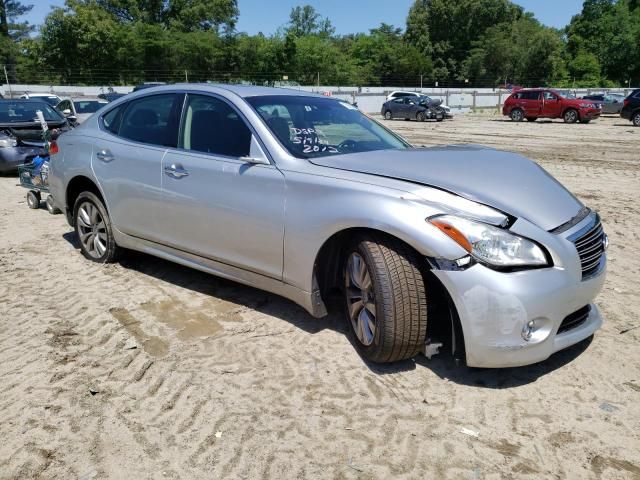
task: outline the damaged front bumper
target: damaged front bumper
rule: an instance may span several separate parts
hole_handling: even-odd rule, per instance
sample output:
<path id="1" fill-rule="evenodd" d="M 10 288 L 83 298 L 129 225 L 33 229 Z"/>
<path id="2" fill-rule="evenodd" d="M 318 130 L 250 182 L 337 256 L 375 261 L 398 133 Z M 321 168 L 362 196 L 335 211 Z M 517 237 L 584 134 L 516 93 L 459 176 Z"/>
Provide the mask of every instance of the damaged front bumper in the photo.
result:
<path id="1" fill-rule="evenodd" d="M 553 266 L 507 273 L 491 269 L 479 263 L 471 262 L 460 265 L 459 261 L 431 262 L 435 267 L 433 272 L 447 290 L 456 309 L 464 337 L 467 366 L 491 368 L 523 366 L 543 361 L 554 353 L 586 339 L 602 326 L 602 316 L 593 301 L 603 287 L 606 275 L 606 253 L 602 254 L 597 270 L 584 278 L 576 247 L 570 240 L 591 221 L 591 216 L 561 235 L 537 231 L 530 223 L 519 222 L 520 233 L 538 240 L 547 247 L 553 258 Z"/>

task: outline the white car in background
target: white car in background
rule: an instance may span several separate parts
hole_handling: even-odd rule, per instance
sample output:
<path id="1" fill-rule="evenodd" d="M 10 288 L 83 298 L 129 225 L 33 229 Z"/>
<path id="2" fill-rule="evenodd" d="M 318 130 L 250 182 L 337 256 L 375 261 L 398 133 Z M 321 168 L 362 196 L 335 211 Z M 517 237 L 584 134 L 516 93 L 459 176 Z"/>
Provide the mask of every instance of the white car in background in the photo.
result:
<path id="1" fill-rule="evenodd" d="M 61 101 L 61 98 L 57 95 L 50 93 L 32 93 L 26 92 L 20 96 L 20 99 L 34 99 L 41 100 L 45 102 L 54 107 Z"/>
<path id="2" fill-rule="evenodd" d="M 89 97 L 73 98 L 64 99 L 56 105 L 56 109 L 62 113 L 67 119 L 74 123 L 80 124 L 100 109 L 109 103 L 109 101 L 105 99 Z"/>
<path id="3" fill-rule="evenodd" d="M 393 91 L 387 96 L 386 101 L 389 101 L 397 98 L 408 97 L 423 97 L 427 96 L 418 92 L 400 91 Z M 447 105 L 441 104 L 437 106 L 442 109 L 444 114 L 444 118 L 453 118 L 453 114 L 451 112 L 451 108 Z"/>

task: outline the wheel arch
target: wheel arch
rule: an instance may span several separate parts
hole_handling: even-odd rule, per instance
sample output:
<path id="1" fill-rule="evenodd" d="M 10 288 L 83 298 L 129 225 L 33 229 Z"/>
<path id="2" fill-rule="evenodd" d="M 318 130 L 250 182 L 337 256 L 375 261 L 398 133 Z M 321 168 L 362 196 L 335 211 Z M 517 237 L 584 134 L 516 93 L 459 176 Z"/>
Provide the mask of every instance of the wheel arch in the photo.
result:
<path id="1" fill-rule="evenodd" d="M 424 257 L 424 263 L 421 268 L 427 292 L 428 305 L 427 339 L 436 342 L 441 341 L 458 357 L 464 359 L 464 335 L 456 307 L 449 293 L 443 283 L 433 273 L 425 256 L 411 244 L 397 236 L 376 228 L 368 227 L 350 227 L 338 231 L 325 240 L 316 255 L 313 270 L 313 285 L 324 305 L 330 304 L 335 306 L 337 294 L 342 294 L 342 270 L 345 259 L 346 249 L 356 236 L 370 234 L 387 236 L 403 243 L 418 255 Z"/>
<path id="2" fill-rule="evenodd" d="M 95 181 L 84 175 L 77 175 L 68 182 L 65 192 L 65 203 L 66 207 L 65 211 L 69 224 L 73 226 L 73 210 L 75 202 L 79 195 L 84 191 L 89 191 L 98 196 L 105 206 L 108 212 L 108 208 L 104 200 L 104 197 L 100 189 Z"/>

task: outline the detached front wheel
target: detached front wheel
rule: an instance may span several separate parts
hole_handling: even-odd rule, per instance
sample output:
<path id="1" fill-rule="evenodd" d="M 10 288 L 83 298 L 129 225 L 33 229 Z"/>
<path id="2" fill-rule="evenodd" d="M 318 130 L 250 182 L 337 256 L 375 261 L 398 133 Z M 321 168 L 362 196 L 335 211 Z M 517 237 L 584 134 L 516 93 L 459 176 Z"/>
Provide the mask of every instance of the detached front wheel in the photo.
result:
<path id="1" fill-rule="evenodd" d="M 76 233 L 80 242 L 81 253 L 89 260 L 99 263 L 111 263 L 115 261 L 120 253 L 120 249 L 116 244 L 110 219 L 103 202 L 98 196 L 91 192 L 82 192 L 78 197 L 75 203 L 73 219 Z"/>
<path id="2" fill-rule="evenodd" d="M 361 355 L 369 361 L 382 363 L 398 361 L 413 357 L 423 349 L 426 338 L 427 320 L 427 304 L 426 291 L 421 268 L 421 259 L 412 249 L 396 239 L 377 234 L 359 236 L 347 251 L 344 267 L 344 291 L 347 317 L 355 346 Z"/>

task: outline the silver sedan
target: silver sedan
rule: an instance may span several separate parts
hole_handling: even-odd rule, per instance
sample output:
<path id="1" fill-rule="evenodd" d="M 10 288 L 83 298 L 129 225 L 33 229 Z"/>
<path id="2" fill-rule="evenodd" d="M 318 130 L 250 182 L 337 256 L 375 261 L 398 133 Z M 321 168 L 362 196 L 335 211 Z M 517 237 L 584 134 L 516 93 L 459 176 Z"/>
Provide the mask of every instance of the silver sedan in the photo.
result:
<path id="1" fill-rule="evenodd" d="M 474 367 L 503 367 L 531 364 L 592 335 L 603 323 L 594 301 L 605 280 L 607 238 L 598 217 L 537 164 L 518 155 L 477 146 L 412 148 L 407 142 L 345 102 L 300 91 L 241 86 L 175 85 L 147 89 L 119 99 L 58 140 L 51 163 L 50 189 L 78 235 L 83 255 L 93 262 L 114 262 L 123 249 L 134 249 L 287 297 L 316 317 L 325 317 L 329 297 L 340 294 L 354 345 L 367 361 L 391 362 L 409 358 L 421 352 L 431 357 L 443 346 Z"/>

